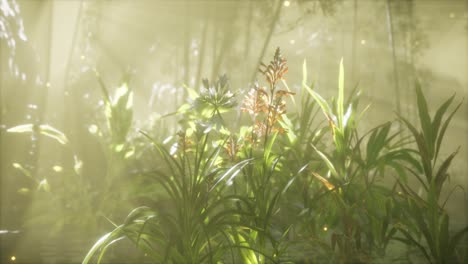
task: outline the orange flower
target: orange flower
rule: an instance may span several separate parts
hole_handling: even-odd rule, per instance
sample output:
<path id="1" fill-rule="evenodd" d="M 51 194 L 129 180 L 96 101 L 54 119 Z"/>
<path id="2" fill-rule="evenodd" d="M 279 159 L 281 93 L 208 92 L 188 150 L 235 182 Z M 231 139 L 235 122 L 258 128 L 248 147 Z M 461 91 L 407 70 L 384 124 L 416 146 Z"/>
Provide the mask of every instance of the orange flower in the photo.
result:
<path id="1" fill-rule="evenodd" d="M 255 123 L 253 129 L 254 133 L 259 137 L 266 134 L 270 134 L 273 131 L 277 131 L 280 133 L 285 133 L 286 131 L 276 123 L 282 119 L 282 115 L 286 113 L 286 103 L 282 98 L 289 95 L 293 95 L 296 93 L 284 90 L 275 91 L 277 83 L 279 80 L 283 79 L 288 70 L 285 59 L 281 57 L 279 47 L 275 53 L 273 61 L 272 60 L 268 66 L 263 63 L 262 62 L 259 70 L 265 76 L 270 88 L 269 94 L 264 87 L 259 87 L 257 83 L 249 92 L 245 98 L 241 110 L 250 114 Z M 260 114 L 264 114 L 265 121 L 258 121 L 257 118 Z"/>

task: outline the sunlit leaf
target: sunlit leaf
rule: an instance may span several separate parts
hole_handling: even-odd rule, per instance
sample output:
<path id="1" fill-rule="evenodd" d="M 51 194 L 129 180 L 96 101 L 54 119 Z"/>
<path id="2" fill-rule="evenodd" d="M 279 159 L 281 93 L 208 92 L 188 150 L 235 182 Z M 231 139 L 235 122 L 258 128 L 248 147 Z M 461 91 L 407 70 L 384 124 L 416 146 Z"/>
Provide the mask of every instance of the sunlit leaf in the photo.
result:
<path id="1" fill-rule="evenodd" d="M 214 189 L 218 184 L 228 177 L 229 177 L 227 181 L 228 182 L 233 180 L 241 171 L 244 167 L 252 161 L 252 159 L 247 159 L 249 160 L 244 160 L 236 164 L 229 169 L 218 178 L 211 188 L 211 190 L 210 191 Z"/>
<path id="2" fill-rule="evenodd" d="M 37 188 L 39 190 L 45 190 L 43 191 L 48 192 L 50 191 L 50 187 L 48 182 L 47 179 L 44 179 L 40 181 Z"/>
<path id="3" fill-rule="evenodd" d="M 114 146 L 114 151 L 118 153 L 122 151 L 123 150 L 125 145 L 123 144 L 118 144 Z"/>
<path id="4" fill-rule="evenodd" d="M 170 147 L 169 154 L 171 155 L 175 155 L 176 153 L 179 148 L 179 144 L 177 142 L 175 143 Z"/>
<path id="5" fill-rule="evenodd" d="M 351 103 L 348 107 L 348 108 L 344 116 L 343 117 L 343 127 L 347 127 L 348 126 L 348 122 L 353 116 L 353 107 Z"/>
<path id="6" fill-rule="evenodd" d="M 191 105 L 189 104 L 183 104 L 178 108 L 177 113 L 180 114 L 184 114 L 188 112 L 191 108 Z"/>
<path id="7" fill-rule="evenodd" d="M 131 150 L 125 153 L 124 158 L 127 159 L 134 155 L 135 151 L 136 150 L 132 149 Z"/>
<path id="8" fill-rule="evenodd" d="M 89 133 L 94 134 L 96 134 L 98 131 L 98 126 L 94 124 L 91 124 L 88 128 Z"/>
<path id="9" fill-rule="evenodd" d="M 282 115 L 282 116 L 281 120 L 278 120 L 280 124 L 285 131 L 291 144 L 295 144 L 297 139 L 297 137 L 295 133 L 294 132 L 294 126 L 292 122 L 286 115 Z"/>
<path id="10" fill-rule="evenodd" d="M 303 75 L 302 82 L 302 87 L 308 86 L 307 85 L 307 64 L 305 58 L 303 62 L 302 73 L 302 77 Z"/>
<path id="11" fill-rule="evenodd" d="M 114 97 L 112 101 L 112 105 L 115 106 L 125 97 L 126 97 L 129 91 L 127 83 L 123 83 L 121 86 L 116 89 Z"/>
<path id="12" fill-rule="evenodd" d="M 291 90 L 284 79 L 281 80 L 283 84 L 286 88 L 289 93 L 287 94 L 286 95 L 290 97 L 292 102 L 294 103 L 292 104 L 296 107 L 297 107 L 296 102 L 294 97 L 295 93 L 291 91 Z"/>
<path id="13" fill-rule="evenodd" d="M 110 101 L 111 99 L 109 95 L 108 90 L 104 83 L 104 82 L 101 77 L 99 72 L 94 67 L 94 72 L 100 86 L 102 92 L 104 96 L 104 101 L 105 99 L 106 104 L 110 104 Z"/>
<path id="14" fill-rule="evenodd" d="M 19 194 L 23 194 L 24 195 L 30 193 L 30 189 L 28 188 L 20 188 L 18 191 Z"/>
<path id="15" fill-rule="evenodd" d="M 23 174 L 24 175 L 32 179 L 32 175 L 30 171 L 24 168 L 21 164 L 17 163 L 13 163 L 12 166 L 17 169 L 21 171 Z"/>
<path id="16" fill-rule="evenodd" d="M 333 120 L 334 116 L 328 104 L 325 99 L 322 98 L 318 93 L 311 89 L 308 85 L 303 85 L 312 96 L 319 105 L 325 115 Z"/>
<path id="17" fill-rule="evenodd" d="M 22 124 L 24 125 L 20 125 L 7 129 L 7 132 L 14 133 L 18 133 L 33 132 L 33 129 L 34 125 L 32 124 Z"/>
<path id="18" fill-rule="evenodd" d="M 184 87 L 186 90 L 190 99 L 193 100 L 194 100 L 199 97 L 199 95 L 194 89 L 189 87 L 185 85 L 184 86 Z"/>
<path id="19" fill-rule="evenodd" d="M 240 251 L 243 259 L 243 263 L 250 264 L 257 264 L 258 262 L 257 258 L 254 251 L 250 249 L 250 246 L 247 240 L 239 233 L 237 235 L 237 242 L 241 247 Z"/>
<path id="20" fill-rule="evenodd" d="M 133 92 L 132 90 L 129 94 L 126 105 L 126 109 L 128 110 L 132 109 L 133 105 Z"/>
<path id="21" fill-rule="evenodd" d="M 83 164 L 82 160 L 79 160 L 77 156 L 75 154 L 74 156 L 74 170 L 76 174 L 81 175 L 82 166 Z"/>
<path id="22" fill-rule="evenodd" d="M 330 160 L 324 153 L 319 150 L 313 145 L 312 146 L 314 149 L 319 155 L 326 164 L 331 173 L 336 177 L 339 177 L 337 172 L 333 164 Z"/>
<path id="23" fill-rule="evenodd" d="M 64 145 L 68 143 L 68 140 L 64 133 L 56 129 L 49 125 L 45 124 L 39 126 L 39 131 L 40 133 L 45 135 L 56 140 L 60 143 Z"/>
<path id="24" fill-rule="evenodd" d="M 338 123 L 340 130 L 343 130 L 344 126 L 344 78 L 344 74 L 343 59 L 342 57 L 340 63 L 339 76 L 338 95 L 337 107 Z"/>
<path id="25" fill-rule="evenodd" d="M 319 173 L 312 172 L 312 173 L 316 178 L 322 182 L 325 187 L 329 190 L 331 190 L 335 189 L 335 186 L 326 179 L 318 174 Z"/>
<path id="26" fill-rule="evenodd" d="M 107 241 L 113 234 L 114 236 L 116 232 L 115 230 L 112 232 L 110 232 L 102 236 L 92 247 L 86 255 L 82 263 L 85 264 L 86 264 L 91 260 L 94 255 Z M 120 229 L 119 230 L 120 232 Z"/>

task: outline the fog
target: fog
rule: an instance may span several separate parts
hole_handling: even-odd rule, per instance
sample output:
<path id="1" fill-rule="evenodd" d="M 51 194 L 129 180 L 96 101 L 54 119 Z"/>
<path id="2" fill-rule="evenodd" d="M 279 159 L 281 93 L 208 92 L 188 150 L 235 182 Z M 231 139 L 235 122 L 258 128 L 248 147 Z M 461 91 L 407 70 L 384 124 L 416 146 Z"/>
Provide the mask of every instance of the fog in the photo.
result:
<path id="1" fill-rule="evenodd" d="M 460 147 L 448 170 L 448 180 L 441 193 L 440 205 L 449 197 L 445 209 L 450 217 L 450 231 L 460 230 L 468 224 L 468 104 L 468 1 L 406 0 L 333 0 L 321 1 L 293 0 L 258 1 L 170 0 L 62 1 L 0 0 L 0 263 L 80 263 L 99 237 L 123 222 L 127 214 L 135 207 L 151 204 L 164 204 L 164 200 L 147 202 L 161 193 L 142 184 L 139 173 L 158 167 L 151 144 L 139 131 L 148 132 L 156 141 L 162 142 L 185 127 L 180 114 L 180 106 L 194 101 L 191 91 L 200 91 L 205 78 L 212 82 L 225 73 L 239 106 L 256 82 L 265 82 L 258 66 L 270 63 L 278 47 L 288 63 L 287 88 L 296 94 L 295 99 L 287 99 L 288 115 L 301 108 L 292 106 L 301 102 L 304 64 L 307 64 L 307 80 L 326 101 L 337 95 L 340 60 L 343 59 L 345 95 L 350 97 L 355 86 L 360 90 L 360 111 L 369 106 L 358 123 L 360 136 L 370 129 L 387 121 L 395 121 L 391 129 L 402 130 L 401 138 L 412 136 L 403 122 L 396 121 L 400 115 L 416 126 L 419 120 L 415 86 L 419 84 L 426 99 L 430 115 L 434 116 L 440 105 L 455 94 L 452 110 L 463 101 L 447 129 L 439 156 L 443 160 Z M 106 106 L 121 97 L 128 99 L 127 112 L 118 122 L 130 125 L 119 130 L 121 135 L 112 134 Z M 232 129 L 248 121 L 241 109 L 227 114 L 227 128 Z M 152 261 L 140 258 L 134 245 L 123 245 L 132 261 Z M 423 198 L 423 189 L 417 179 L 408 174 L 408 183 Z M 381 180 L 391 189 L 395 178 L 387 176 Z M 320 111 L 317 125 L 328 126 Z M 119 90 L 127 82 L 129 90 Z M 112 252 L 125 264 L 118 252 Z M 114 155 L 123 149 L 122 157 Z M 269 262 L 258 256 L 258 262 Z M 284 162 L 283 167 L 294 166 Z"/>

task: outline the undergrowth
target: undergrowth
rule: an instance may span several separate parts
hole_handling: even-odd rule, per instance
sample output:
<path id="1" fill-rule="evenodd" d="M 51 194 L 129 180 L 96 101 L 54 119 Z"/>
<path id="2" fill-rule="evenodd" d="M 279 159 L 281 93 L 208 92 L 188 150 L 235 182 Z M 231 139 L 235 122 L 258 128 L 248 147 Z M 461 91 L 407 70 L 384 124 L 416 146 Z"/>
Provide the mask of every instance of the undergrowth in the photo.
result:
<path id="1" fill-rule="evenodd" d="M 84 258 L 83 263 L 106 263 L 114 260 L 125 261 L 125 256 L 112 249 L 126 239 L 142 253 L 139 261 L 159 263 L 363 263 L 423 261 L 430 263 L 466 263 L 467 245 L 462 243 L 468 229 L 453 230 L 445 207 L 447 200 L 441 200 L 441 191 L 447 187 L 449 167 L 458 150 L 444 158 L 440 153 L 447 128 L 459 105 L 451 107 L 455 97 L 451 97 L 440 106 L 432 118 L 421 87 L 416 85 L 419 124 L 400 116 L 366 131 L 361 131 L 360 124 L 365 118 L 365 111 L 359 107 L 360 92 L 356 89 L 345 96 L 344 69 L 342 60 L 339 69 L 337 96 L 327 101 L 307 78 L 307 68 L 304 62 L 302 86 L 298 91 L 291 91 L 286 81 L 288 67 L 278 48 L 271 62 L 259 66 L 264 82 L 256 83 L 240 98 L 231 91 L 227 77 L 222 75 L 216 82 L 204 81 L 200 91 L 186 87 L 191 99 L 174 114 L 179 119 L 180 130 L 174 135 L 161 135 L 162 128 L 155 125 L 153 130 L 140 131 L 140 138 L 128 140 L 128 132 L 132 123 L 132 93 L 125 82 L 112 99 L 102 84 L 106 104 L 107 140 L 103 139 L 108 166 L 105 183 L 102 188 L 108 195 L 99 197 L 103 201 L 99 206 L 85 209 L 105 212 L 115 228 L 98 240 Z M 112 223 L 112 212 L 120 205 L 110 202 L 126 190 L 119 177 L 128 172 L 125 165 L 132 156 L 134 160 L 145 160 L 134 177 L 135 190 L 124 197 L 134 195 L 141 204 L 130 212 L 123 223 Z M 41 133 L 65 144 L 66 136 L 52 127 L 27 125 L 10 128 L 9 132 Z M 49 187 L 47 181 L 36 178 L 39 191 L 58 192 L 57 197 L 63 197 L 59 190 Z M 88 187 L 80 193 L 85 197 L 97 194 L 86 190 L 93 188 L 83 183 L 77 183 Z M 398 122 L 404 125 L 409 133 L 399 129 Z M 19 163 L 17 169 L 24 170 Z M 416 191 L 420 186 L 424 192 Z"/>

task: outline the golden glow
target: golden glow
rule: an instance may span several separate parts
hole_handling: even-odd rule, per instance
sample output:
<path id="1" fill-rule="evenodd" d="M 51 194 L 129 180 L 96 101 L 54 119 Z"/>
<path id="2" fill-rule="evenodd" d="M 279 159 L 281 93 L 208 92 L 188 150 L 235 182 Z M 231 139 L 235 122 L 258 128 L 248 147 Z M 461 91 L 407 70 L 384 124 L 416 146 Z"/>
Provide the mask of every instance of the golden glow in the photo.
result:
<path id="1" fill-rule="evenodd" d="M 364 39 L 362 39 L 361 42 L 362 45 L 365 45 L 366 44 L 366 40 Z"/>
<path id="2" fill-rule="evenodd" d="M 328 227 L 326 226 L 324 226 L 323 229 L 323 231 L 326 231 L 324 232 L 328 231 Z"/>
<path id="3" fill-rule="evenodd" d="M 62 172 L 63 171 L 63 167 L 59 166 L 60 165 L 55 165 L 54 167 L 53 165 L 53 170 L 56 172 Z"/>
<path id="4" fill-rule="evenodd" d="M 290 1 L 284 1 L 283 5 L 286 7 L 289 7 L 290 5 Z"/>
<path id="5" fill-rule="evenodd" d="M 15 261 L 16 259 L 16 257 L 15 256 L 11 256 L 10 260 L 11 258 L 11 261 Z"/>
<path id="6" fill-rule="evenodd" d="M 98 132 L 98 128 L 97 125 L 93 124 L 91 124 L 88 128 L 89 133 L 94 134 L 96 134 Z"/>

